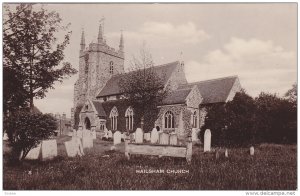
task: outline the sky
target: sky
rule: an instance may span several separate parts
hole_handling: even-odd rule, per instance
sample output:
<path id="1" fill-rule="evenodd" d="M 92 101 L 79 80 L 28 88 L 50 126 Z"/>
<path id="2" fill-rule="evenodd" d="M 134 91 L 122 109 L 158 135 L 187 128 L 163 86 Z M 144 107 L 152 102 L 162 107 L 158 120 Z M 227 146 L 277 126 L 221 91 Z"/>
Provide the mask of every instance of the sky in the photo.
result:
<path id="1" fill-rule="evenodd" d="M 125 70 L 133 56 L 137 56 L 144 42 L 157 65 L 180 60 L 185 61 L 185 71 L 188 82 L 192 82 L 235 75 L 239 77 L 242 86 L 253 98 L 261 92 L 276 93 L 281 97 L 297 80 L 297 3 L 232 4 L 202 4 L 198 3 L 190 4 L 155 4 L 51 4 L 45 5 L 46 10 L 59 12 L 64 24 L 70 23 L 69 29 L 72 33 L 69 46 L 65 50 L 65 61 L 69 62 L 78 70 L 80 41 L 82 28 L 85 32 L 86 44 L 96 41 L 99 27 L 99 22 L 104 16 L 104 34 L 107 42 L 111 47 L 118 48 L 120 39 L 121 30 L 123 31 L 125 47 Z M 45 98 L 33 101 L 42 112 L 49 113 L 66 113 L 69 118 L 73 104 L 73 92 L 74 84 L 78 77 L 77 74 L 61 83 L 55 83 L 54 88 L 47 93 Z M 57 33 L 58 40 L 62 38 L 66 32 Z"/>

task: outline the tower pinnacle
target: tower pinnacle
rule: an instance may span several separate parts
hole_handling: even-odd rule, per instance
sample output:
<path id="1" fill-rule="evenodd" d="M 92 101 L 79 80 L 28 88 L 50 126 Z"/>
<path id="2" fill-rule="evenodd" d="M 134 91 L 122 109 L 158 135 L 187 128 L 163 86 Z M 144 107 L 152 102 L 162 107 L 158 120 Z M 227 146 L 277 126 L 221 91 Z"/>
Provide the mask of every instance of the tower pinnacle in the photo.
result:
<path id="1" fill-rule="evenodd" d="M 83 50 L 85 49 L 85 39 L 84 30 L 82 30 L 81 43 L 80 42 L 81 50 Z"/>
<path id="2" fill-rule="evenodd" d="M 102 43 L 103 41 L 103 37 L 102 26 L 100 23 L 99 27 L 98 38 L 98 43 Z"/>
<path id="3" fill-rule="evenodd" d="M 123 36 L 123 32 L 121 29 L 121 35 L 120 40 L 119 49 L 120 51 L 124 51 L 124 43 Z"/>

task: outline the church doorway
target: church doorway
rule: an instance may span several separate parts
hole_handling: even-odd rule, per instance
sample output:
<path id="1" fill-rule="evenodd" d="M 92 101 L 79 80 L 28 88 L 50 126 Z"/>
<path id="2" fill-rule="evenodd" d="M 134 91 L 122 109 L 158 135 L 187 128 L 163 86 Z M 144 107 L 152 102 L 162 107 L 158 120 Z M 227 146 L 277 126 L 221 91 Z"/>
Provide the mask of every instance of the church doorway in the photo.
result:
<path id="1" fill-rule="evenodd" d="M 85 129 L 87 130 L 91 130 L 91 123 L 88 117 L 86 117 L 85 120 Z"/>

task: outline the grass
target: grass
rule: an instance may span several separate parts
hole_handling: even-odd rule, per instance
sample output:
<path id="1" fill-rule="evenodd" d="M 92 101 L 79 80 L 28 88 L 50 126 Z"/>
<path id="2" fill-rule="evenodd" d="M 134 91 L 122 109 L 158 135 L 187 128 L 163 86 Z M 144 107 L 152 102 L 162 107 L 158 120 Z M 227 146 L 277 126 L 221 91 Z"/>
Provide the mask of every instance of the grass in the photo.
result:
<path id="1" fill-rule="evenodd" d="M 214 153 L 203 153 L 199 146 L 193 146 L 193 156 L 191 165 L 188 165 L 184 159 L 163 157 L 161 158 L 149 156 L 132 156 L 129 161 L 125 159 L 124 153 L 124 144 L 117 145 L 116 151 L 110 151 L 111 144 L 113 143 L 99 140 L 94 141 L 94 148 L 89 150 L 85 150 L 86 154 L 84 157 L 67 158 L 65 152 L 63 142 L 71 138 L 67 137 L 58 138 L 58 157 L 51 161 L 24 161 L 20 166 L 10 166 L 7 162 L 7 150 L 4 154 L 4 162 L 3 185 L 4 190 L 295 190 L 297 187 L 297 172 L 296 145 L 262 145 L 255 148 L 255 156 L 249 156 L 249 149 L 240 148 L 234 149 L 229 149 L 229 158 L 224 158 L 223 153 L 217 161 Z M 141 169 L 147 170 L 152 169 L 160 169 L 166 172 L 162 174 L 137 173 L 135 172 Z M 188 170 L 190 173 L 182 174 L 167 173 L 167 170 Z"/>

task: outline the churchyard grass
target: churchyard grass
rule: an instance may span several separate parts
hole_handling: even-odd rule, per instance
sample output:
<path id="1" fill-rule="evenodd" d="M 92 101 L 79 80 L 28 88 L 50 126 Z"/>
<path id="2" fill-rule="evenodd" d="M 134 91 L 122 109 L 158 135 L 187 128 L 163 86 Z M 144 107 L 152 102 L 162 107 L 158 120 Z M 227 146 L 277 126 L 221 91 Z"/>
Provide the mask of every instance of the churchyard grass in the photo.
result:
<path id="1" fill-rule="evenodd" d="M 58 147 L 58 157 L 50 161 L 25 161 L 20 165 L 14 166 L 8 165 L 7 149 L 4 145 L 4 157 L 3 186 L 4 190 L 119 190 L 271 190 L 296 190 L 297 174 L 296 145 L 273 145 L 271 144 L 256 146 L 254 156 L 249 156 L 249 148 L 243 148 L 229 149 L 229 158 L 225 158 L 223 152 L 217 161 L 214 153 L 203 153 L 203 149 L 198 146 L 193 146 L 193 156 L 191 165 L 188 165 L 185 159 L 181 158 L 156 157 L 148 156 L 133 155 L 130 160 L 126 160 L 124 153 L 124 143 L 118 144 L 115 151 L 110 151 L 113 142 L 102 141 L 98 139 L 94 141 L 94 148 L 87 150 L 85 148 L 86 155 L 82 157 L 69 158 L 66 156 L 65 149 L 63 142 L 71 138 L 65 136 L 57 139 Z M 161 170 L 166 173 L 136 173 L 143 170 Z M 166 172 L 184 171 L 188 171 L 188 173 L 168 173 Z"/>

